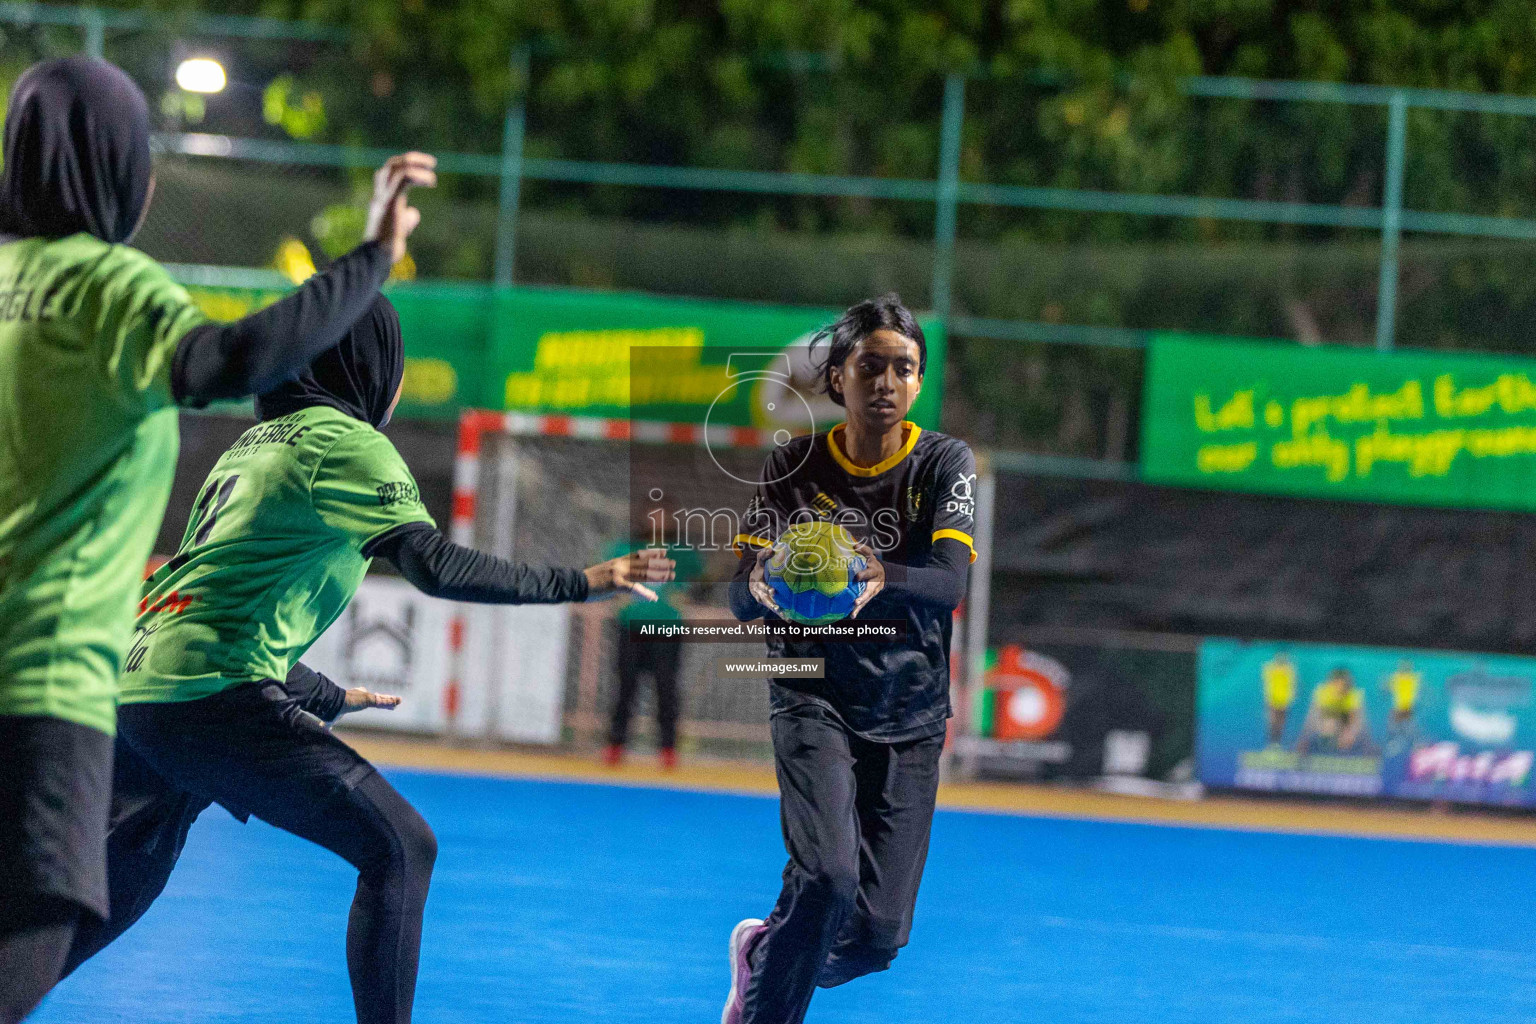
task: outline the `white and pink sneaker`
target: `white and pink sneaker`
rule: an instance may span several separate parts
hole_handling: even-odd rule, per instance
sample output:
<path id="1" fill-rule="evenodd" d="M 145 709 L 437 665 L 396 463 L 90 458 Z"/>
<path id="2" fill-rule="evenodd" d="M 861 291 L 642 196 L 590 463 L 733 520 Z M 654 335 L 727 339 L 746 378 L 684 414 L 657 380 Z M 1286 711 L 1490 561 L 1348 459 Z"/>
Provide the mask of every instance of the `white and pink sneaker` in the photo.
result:
<path id="1" fill-rule="evenodd" d="M 752 971 L 749 956 L 759 935 L 766 929 L 761 919 L 749 918 L 741 921 L 734 928 L 729 939 L 729 953 L 731 980 L 730 992 L 722 1014 L 721 1024 L 740 1024 L 744 1013 L 746 993 L 751 980 Z"/>

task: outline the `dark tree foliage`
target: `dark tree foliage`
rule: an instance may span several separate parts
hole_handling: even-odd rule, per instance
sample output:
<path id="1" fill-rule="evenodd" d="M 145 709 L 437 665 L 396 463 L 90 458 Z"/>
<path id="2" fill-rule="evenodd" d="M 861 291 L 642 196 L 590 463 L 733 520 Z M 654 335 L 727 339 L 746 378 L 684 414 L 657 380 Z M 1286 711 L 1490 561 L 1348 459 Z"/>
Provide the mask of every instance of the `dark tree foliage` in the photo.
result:
<path id="1" fill-rule="evenodd" d="M 1330 81 L 1505 93 L 1536 93 L 1536 6 L 1524 0 L 960 0 L 922 4 L 883 0 L 224 0 L 162 7 L 318 20 L 352 30 L 349 46 L 290 47 L 253 75 L 292 74 L 292 95 L 315 91 L 327 115 L 313 140 L 497 154 L 508 102 L 526 99 L 528 156 L 930 180 L 936 173 L 943 76 L 968 74 L 961 177 L 975 182 L 1364 206 L 1381 203 L 1387 116 L 1381 107 L 1199 99 L 1178 85 L 1196 75 Z M 1374 328 L 1378 238 L 1369 231 L 965 205 L 961 211 L 955 294 L 958 311 L 1039 321 L 1370 343 Z M 835 304 L 894 287 L 924 302 L 934 208 L 927 203 L 530 183 L 523 187 L 519 280 Z M 1132 355 L 960 339 L 952 356 L 952 416 L 996 441 L 1090 454 L 1131 455 L 1140 360 Z M 1527 243 L 1412 235 L 1404 239 L 1399 345 L 1527 350 L 1536 307 Z M 1405 201 L 1410 209 L 1536 218 L 1536 118 L 1411 111 Z M 444 177 L 439 235 L 424 229 L 418 254 L 425 274 L 488 277 L 496 181 L 464 175 Z M 531 47 L 531 74 L 523 81 L 508 58 L 518 45 Z M 257 118 L 250 133 L 285 134 Z"/>

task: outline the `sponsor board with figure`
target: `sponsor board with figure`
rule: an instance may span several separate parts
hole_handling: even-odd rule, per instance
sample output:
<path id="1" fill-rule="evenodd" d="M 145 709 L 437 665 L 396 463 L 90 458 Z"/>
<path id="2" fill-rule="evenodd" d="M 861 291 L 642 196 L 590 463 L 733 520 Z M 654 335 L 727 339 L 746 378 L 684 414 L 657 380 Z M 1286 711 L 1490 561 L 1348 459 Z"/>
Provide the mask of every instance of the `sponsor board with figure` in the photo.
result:
<path id="1" fill-rule="evenodd" d="M 1210 639 L 1203 643 L 1199 657 L 1197 756 L 1199 779 L 1209 785 L 1250 789 L 1526 806 L 1536 804 L 1530 781 L 1536 757 L 1536 659 L 1508 656 Z"/>

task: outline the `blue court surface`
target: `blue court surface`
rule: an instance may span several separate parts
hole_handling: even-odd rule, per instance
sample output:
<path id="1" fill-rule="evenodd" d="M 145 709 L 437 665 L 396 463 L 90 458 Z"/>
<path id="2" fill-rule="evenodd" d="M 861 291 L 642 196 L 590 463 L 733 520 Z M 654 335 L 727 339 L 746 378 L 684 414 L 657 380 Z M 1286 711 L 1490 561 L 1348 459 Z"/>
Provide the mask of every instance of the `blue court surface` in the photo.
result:
<path id="1" fill-rule="evenodd" d="M 808 1020 L 823 1022 L 1328 1022 L 1493 1024 L 1536 1019 L 1535 850 L 1317 837 L 940 812 L 911 944 L 889 972 L 816 995 Z M 419 1023 L 717 1022 L 727 984 L 725 943 L 732 924 L 771 907 L 783 859 L 774 799 L 391 771 L 389 775 L 439 832 L 441 853 L 428 912 L 416 1017 Z M 134 930 L 58 988 L 34 1019 L 35 1024 L 352 1021 L 342 942 L 354 877 L 342 860 L 263 825 L 242 826 L 216 808 L 205 814 L 165 895 Z"/>

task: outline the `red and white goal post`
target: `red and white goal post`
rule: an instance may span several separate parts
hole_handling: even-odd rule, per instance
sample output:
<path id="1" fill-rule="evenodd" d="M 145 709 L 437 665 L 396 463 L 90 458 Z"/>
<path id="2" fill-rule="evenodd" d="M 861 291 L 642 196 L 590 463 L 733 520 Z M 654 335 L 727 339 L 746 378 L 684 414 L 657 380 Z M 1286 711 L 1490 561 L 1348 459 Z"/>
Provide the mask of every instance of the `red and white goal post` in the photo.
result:
<path id="1" fill-rule="evenodd" d="M 354 625 L 366 629 L 376 619 L 412 620 L 418 648 L 412 681 L 418 713 L 386 723 L 381 715 L 373 724 L 489 741 L 591 744 L 600 732 L 615 678 L 614 601 L 581 606 L 502 607 L 429 601 L 408 617 L 397 605 L 407 597 L 388 585 L 369 595 L 378 612 L 366 607 Z M 774 442 L 772 430 L 607 418 L 469 410 L 461 413 L 453 478 L 451 540 L 506 557 L 563 564 L 600 559 L 606 541 L 627 528 L 628 492 L 622 483 L 631 444 L 768 450 Z M 691 645 L 700 649 L 683 652 L 683 735 L 726 751 L 767 750 L 767 688 L 713 679 L 714 659 L 733 653 L 715 645 Z M 968 719 L 970 685 L 978 678 L 985 650 L 985 629 L 968 629 L 968 619 L 985 620 L 992 541 L 992 476 L 984 468 L 978 480 L 977 554 L 968 600 L 957 615 L 953 652 L 957 726 Z M 698 588 L 683 614 L 708 618 L 728 617 L 724 585 Z M 562 500 L 585 504 L 572 510 Z"/>

